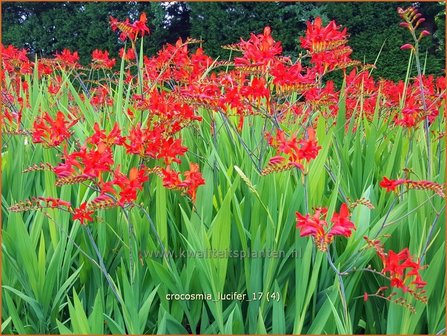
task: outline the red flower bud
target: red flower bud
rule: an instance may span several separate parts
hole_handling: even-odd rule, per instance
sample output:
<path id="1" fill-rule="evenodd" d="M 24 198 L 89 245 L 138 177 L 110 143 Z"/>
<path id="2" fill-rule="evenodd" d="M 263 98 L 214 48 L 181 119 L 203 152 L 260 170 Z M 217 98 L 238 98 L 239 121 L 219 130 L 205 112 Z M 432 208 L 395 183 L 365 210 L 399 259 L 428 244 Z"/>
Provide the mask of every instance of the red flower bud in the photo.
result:
<path id="1" fill-rule="evenodd" d="M 405 44 L 401 46 L 400 49 L 402 50 L 413 49 L 414 47 L 410 44 Z"/>
<path id="2" fill-rule="evenodd" d="M 368 297 L 369 297 L 367 292 L 365 292 L 363 298 L 365 303 L 368 299 Z"/>
<path id="3" fill-rule="evenodd" d="M 415 27 L 416 28 L 422 23 L 425 21 L 425 18 L 421 18 L 416 22 Z"/>

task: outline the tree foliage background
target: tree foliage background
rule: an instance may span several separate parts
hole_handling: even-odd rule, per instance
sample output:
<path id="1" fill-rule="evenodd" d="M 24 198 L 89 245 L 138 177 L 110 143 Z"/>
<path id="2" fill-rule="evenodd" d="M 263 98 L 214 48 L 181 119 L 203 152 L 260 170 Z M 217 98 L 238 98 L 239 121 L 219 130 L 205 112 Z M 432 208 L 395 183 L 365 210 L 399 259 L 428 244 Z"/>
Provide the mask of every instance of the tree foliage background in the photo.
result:
<path id="1" fill-rule="evenodd" d="M 296 57 L 300 51 L 298 39 L 304 32 L 306 26 L 305 22 L 319 16 L 326 22 L 333 20 L 347 28 L 350 35 L 350 45 L 354 51 L 353 58 L 369 63 L 375 63 L 378 54 L 376 76 L 397 80 L 404 77 L 407 67 L 408 51 L 402 51 L 398 48 L 409 41 L 408 32 L 398 26 L 400 19 L 397 13 L 397 7 L 407 5 L 402 3 L 351 3 L 249 2 L 181 2 L 169 3 L 153 2 L 149 3 L 125 2 L 37 2 L 30 3 L 11 2 L 2 4 L 2 42 L 6 45 L 11 44 L 29 49 L 31 55 L 50 56 L 64 48 L 78 51 L 83 64 L 88 64 L 93 49 L 109 50 L 112 56 L 116 56 L 121 45 L 116 35 L 111 32 L 108 19 L 110 15 L 122 19 L 127 17 L 136 18 L 139 12 L 146 11 L 150 23 L 151 35 L 145 39 L 145 54 L 154 54 L 165 42 L 173 43 L 180 37 L 185 38 L 189 36 L 203 40 L 203 47 L 208 54 L 226 59 L 230 56 L 229 51 L 221 49 L 222 45 L 237 42 L 241 37 L 247 39 L 250 33 L 260 33 L 265 25 L 271 26 L 274 38 L 282 42 L 285 54 Z M 423 27 L 433 34 L 424 40 L 422 50 L 426 55 L 426 73 L 442 74 L 445 62 L 445 8 L 442 3 L 417 3 L 426 19 Z"/>

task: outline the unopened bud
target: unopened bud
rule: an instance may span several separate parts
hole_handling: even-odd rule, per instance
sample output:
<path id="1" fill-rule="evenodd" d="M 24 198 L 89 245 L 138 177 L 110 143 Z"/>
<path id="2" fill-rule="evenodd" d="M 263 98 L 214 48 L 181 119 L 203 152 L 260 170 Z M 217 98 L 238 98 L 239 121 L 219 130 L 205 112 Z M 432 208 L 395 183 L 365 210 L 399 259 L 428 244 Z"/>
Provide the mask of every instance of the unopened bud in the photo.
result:
<path id="1" fill-rule="evenodd" d="M 401 46 L 400 49 L 402 50 L 413 49 L 414 47 L 410 44 L 405 44 Z"/>
<path id="2" fill-rule="evenodd" d="M 418 40 L 419 41 L 424 37 L 429 35 L 432 33 L 428 32 L 430 31 L 424 30 L 420 33 Z"/>
<path id="3" fill-rule="evenodd" d="M 416 22 L 415 27 L 416 28 L 422 23 L 425 21 L 425 18 L 421 18 Z"/>
<path id="4" fill-rule="evenodd" d="M 364 302 L 368 301 L 369 296 L 367 292 L 364 292 L 364 294 L 363 298 Z"/>

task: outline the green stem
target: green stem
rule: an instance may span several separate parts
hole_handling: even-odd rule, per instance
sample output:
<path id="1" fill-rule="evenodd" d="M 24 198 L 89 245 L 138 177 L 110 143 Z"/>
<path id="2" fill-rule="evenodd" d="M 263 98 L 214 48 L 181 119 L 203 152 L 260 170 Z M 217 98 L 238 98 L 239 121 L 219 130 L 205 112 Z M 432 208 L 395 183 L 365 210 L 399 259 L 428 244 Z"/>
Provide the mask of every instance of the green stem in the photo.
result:
<path id="1" fill-rule="evenodd" d="M 414 51 L 419 84 L 420 88 L 420 94 L 423 107 L 424 111 L 426 115 L 424 121 L 424 130 L 426 138 L 427 154 L 427 171 L 428 179 L 431 179 L 431 148 L 429 128 L 429 121 L 427 107 L 425 98 L 424 87 L 422 79 L 422 70 L 419 55 L 419 43 L 414 32 L 412 32 L 413 38 L 415 41 L 415 49 Z"/>
<path id="2" fill-rule="evenodd" d="M 108 273 L 104 263 L 103 258 L 96 244 L 92 235 L 91 231 L 88 226 L 85 226 L 84 229 L 85 230 L 90 241 L 98 258 L 100 268 L 107 281 L 109 286 L 120 304 L 124 307 L 124 303 L 119 295 L 113 282 L 109 274 Z"/>

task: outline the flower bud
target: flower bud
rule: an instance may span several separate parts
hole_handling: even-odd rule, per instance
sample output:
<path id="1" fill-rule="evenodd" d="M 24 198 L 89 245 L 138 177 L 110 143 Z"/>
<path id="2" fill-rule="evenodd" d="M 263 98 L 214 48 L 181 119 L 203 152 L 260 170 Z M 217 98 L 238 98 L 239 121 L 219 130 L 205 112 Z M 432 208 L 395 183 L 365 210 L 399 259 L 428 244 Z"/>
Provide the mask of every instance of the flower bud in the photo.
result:
<path id="1" fill-rule="evenodd" d="M 416 28 L 422 23 L 425 21 L 425 18 L 421 18 L 416 22 L 415 27 Z"/>
<path id="2" fill-rule="evenodd" d="M 363 296 L 363 298 L 364 302 L 368 301 L 368 299 L 369 297 L 367 292 L 365 292 Z"/>
<path id="3" fill-rule="evenodd" d="M 410 44 L 405 44 L 401 46 L 400 49 L 402 50 L 413 49 L 414 47 Z"/>

